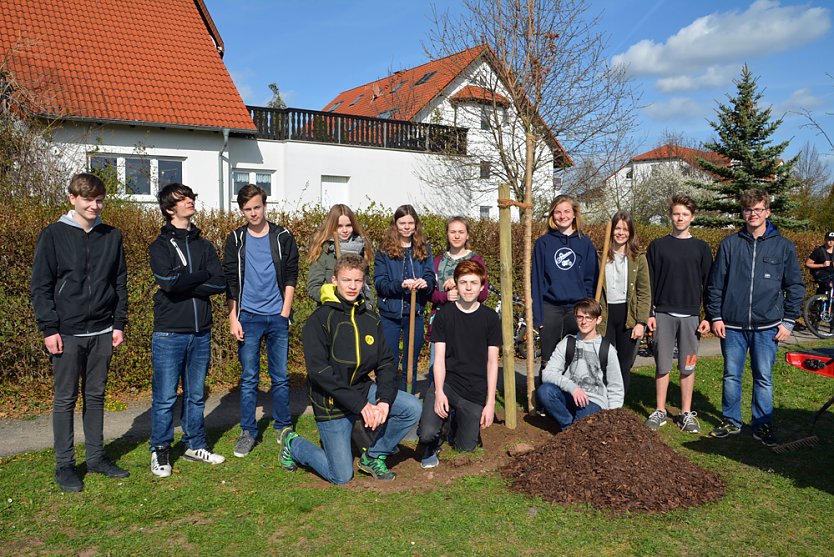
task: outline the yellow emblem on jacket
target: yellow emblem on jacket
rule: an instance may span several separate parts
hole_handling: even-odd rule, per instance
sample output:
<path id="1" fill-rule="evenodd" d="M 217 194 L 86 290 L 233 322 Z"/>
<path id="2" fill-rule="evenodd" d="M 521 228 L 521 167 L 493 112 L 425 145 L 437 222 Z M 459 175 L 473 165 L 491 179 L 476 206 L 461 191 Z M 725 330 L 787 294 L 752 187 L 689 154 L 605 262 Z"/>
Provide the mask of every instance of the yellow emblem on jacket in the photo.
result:
<path id="1" fill-rule="evenodd" d="M 367 345 L 373 345 L 374 343 L 374 337 L 371 335 L 366 335 L 365 337 L 365 341 Z"/>

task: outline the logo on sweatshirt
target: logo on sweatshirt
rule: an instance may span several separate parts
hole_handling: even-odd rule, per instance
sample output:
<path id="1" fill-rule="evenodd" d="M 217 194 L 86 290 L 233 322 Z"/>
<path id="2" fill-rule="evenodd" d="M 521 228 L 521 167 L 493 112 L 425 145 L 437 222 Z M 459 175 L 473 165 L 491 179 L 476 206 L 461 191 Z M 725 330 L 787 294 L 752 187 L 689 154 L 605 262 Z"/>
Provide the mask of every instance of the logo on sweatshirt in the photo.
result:
<path id="1" fill-rule="evenodd" d="M 568 247 L 562 247 L 555 252 L 554 259 L 557 268 L 561 270 L 569 270 L 575 265 L 577 256 L 574 251 Z"/>
<path id="2" fill-rule="evenodd" d="M 374 337 L 371 335 L 366 335 L 365 337 L 365 341 L 367 345 L 373 345 L 374 343 Z"/>

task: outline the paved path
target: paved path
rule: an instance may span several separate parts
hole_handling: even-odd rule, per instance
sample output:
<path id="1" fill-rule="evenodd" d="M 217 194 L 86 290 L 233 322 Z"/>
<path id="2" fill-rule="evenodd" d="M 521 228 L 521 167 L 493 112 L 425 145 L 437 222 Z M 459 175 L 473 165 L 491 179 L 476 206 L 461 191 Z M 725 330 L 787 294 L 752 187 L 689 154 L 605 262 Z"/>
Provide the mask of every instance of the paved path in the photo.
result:
<path id="1" fill-rule="evenodd" d="M 51 413 L 31 419 L 0 419 L 0 457 L 52 448 L 52 436 Z M 129 403 L 127 410 L 105 413 L 104 434 L 106 443 L 116 439 L 145 442 L 150 434 L 150 398 Z M 237 390 L 210 393 L 206 402 L 206 428 L 211 429 L 229 429 L 237 426 L 239 419 L 239 398 Z M 290 398 L 291 411 L 294 416 L 312 413 L 304 388 L 292 388 Z M 699 353 L 702 357 L 720 355 L 720 345 L 716 338 L 707 338 L 701 344 Z M 266 410 L 267 416 L 271 416 L 271 404 L 267 393 L 260 392 L 256 417 L 259 421 Z M 519 385 L 525 385 L 526 367 L 525 360 L 517 360 L 516 367 Z M 800 344 L 816 338 L 804 331 L 792 337 L 787 344 Z M 80 412 L 76 412 L 75 431 L 77 444 L 83 442 L 83 430 Z M 652 358 L 638 357 L 635 366 L 653 365 Z M 178 405 L 173 414 L 179 416 Z"/>

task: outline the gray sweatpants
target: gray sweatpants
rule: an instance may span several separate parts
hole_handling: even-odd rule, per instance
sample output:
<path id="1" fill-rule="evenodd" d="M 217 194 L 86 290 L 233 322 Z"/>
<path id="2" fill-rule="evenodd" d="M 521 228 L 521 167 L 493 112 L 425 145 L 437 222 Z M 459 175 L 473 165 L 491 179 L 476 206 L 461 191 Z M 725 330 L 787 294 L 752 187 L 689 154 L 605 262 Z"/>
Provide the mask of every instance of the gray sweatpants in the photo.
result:
<path id="1" fill-rule="evenodd" d="M 700 338 L 700 334 L 697 330 L 700 320 L 699 316 L 678 317 L 667 313 L 657 313 L 655 317 L 657 325 L 654 335 L 654 347 L 656 367 L 656 376 L 662 376 L 670 373 L 672 367 L 674 347 L 677 340 L 678 352 L 678 368 L 682 376 L 689 375 L 695 371 Z"/>

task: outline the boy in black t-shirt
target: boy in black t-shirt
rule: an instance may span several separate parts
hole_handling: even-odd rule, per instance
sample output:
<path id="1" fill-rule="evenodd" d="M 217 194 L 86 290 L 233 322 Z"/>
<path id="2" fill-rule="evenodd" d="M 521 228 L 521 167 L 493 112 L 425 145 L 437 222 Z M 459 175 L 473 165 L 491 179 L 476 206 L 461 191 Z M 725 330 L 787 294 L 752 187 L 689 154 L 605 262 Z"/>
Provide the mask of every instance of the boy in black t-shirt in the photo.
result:
<path id="1" fill-rule="evenodd" d="M 824 244 L 816 247 L 806 260 L 805 266 L 810 272 L 818 284 L 817 293 L 826 293 L 828 289 L 828 283 L 831 279 L 832 269 L 832 261 L 834 261 L 834 231 L 825 234 Z"/>
<path id="2" fill-rule="evenodd" d="M 433 468 L 439 464 L 438 453 L 442 443 L 441 431 L 445 422 L 450 419 L 450 412 L 454 409 L 455 449 L 462 451 L 472 451 L 478 443 L 479 430 L 489 427 L 493 423 L 498 367 L 498 350 L 502 340 L 499 320 L 496 313 L 478 302 L 477 298 L 485 283 L 486 271 L 481 264 L 473 260 L 459 262 L 453 276 L 460 298 L 438 313 L 433 323 L 432 339 L 435 344 L 434 388 L 429 388 L 424 403 L 418 434 L 425 451 L 421 463 L 422 468 Z"/>

